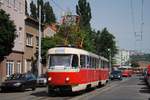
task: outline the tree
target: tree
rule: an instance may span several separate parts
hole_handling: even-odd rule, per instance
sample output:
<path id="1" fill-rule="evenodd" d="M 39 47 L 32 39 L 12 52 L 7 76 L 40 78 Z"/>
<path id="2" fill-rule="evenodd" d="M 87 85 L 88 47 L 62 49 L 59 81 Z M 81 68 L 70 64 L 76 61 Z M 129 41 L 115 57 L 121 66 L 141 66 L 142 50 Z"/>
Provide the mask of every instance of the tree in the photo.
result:
<path id="1" fill-rule="evenodd" d="M 36 6 L 33 1 L 30 3 L 30 12 L 32 13 L 29 15 L 35 19 L 37 19 Z"/>
<path id="2" fill-rule="evenodd" d="M 98 30 L 96 36 L 95 34 L 95 39 L 96 53 L 99 55 L 103 56 L 107 58 L 109 58 L 110 51 L 109 53 L 108 49 L 112 50 L 111 51 L 111 57 L 115 57 L 114 56 L 117 52 L 116 41 L 115 43 L 115 38 L 112 34 L 108 32 L 106 28 L 104 28 L 101 32 L 99 31 Z"/>
<path id="3" fill-rule="evenodd" d="M 25 15 L 29 15 L 28 13 L 28 9 L 27 11 L 28 8 L 27 5 L 27 1 L 25 0 Z"/>
<path id="4" fill-rule="evenodd" d="M 135 68 L 138 67 L 140 67 L 140 65 L 136 62 L 131 62 L 131 66 Z"/>
<path id="5" fill-rule="evenodd" d="M 53 9 L 50 5 L 49 2 L 47 2 L 44 4 L 45 16 L 45 23 L 49 24 L 54 23 L 56 22 L 55 13 L 54 15 Z"/>
<path id="6" fill-rule="evenodd" d="M 80 17 L 80 28 L 82 29 L 91 30 L 91 28 L 90 21 L 92 17 L 91 14 L 91 10 L 89 2 L 88 2 L 85 0 L 79 0 L 78 3 L 78 5 L 76 5 L 76 12 Z"/>
<path id="7" fill-rule="evenodd" d="M 4 57 L 8 55 L 12 52 L 12 48 L 14 47 L 14 41 L 16 37 L 15 30 L 16 32 L 16 27 L 13 22 L 14 21 L 11 21 L 9 16 L 8 13 L 7 15 L 5 11 L 1 9 L 0 12 L 0 63 L 4 58 Z"/>
<path id="8" fill-rule="evenodd" d="M 42 59 L 42 64 L 46 64 L 46 58 L 48 57 L 46 57 L 48 49 L 49 49 L 56 46 L 57 45 L 61 43 L 62 43 L 62 38 L 61 38 L 57 35 L 52 36 L 54 37 L 48 37 L 42 38 L 41 45 L 42 46 L 41 49 L 42 53 L 41 51 Z"/>
<path id="9" fill-rule="evenodd" d="M 90 23 L 91 18 L 92 18 L 91 14 L 91 10 L 89 2 L 88 2 L 85 0 L 79 0 L 78 3 L 78 5 L 76 5 L 76 13 L 80 16 L 80 20 L 79 25 L 80 28 L 84 34 L 84 38 L 82 38 L 83 42 L 83 45 L 84 49 L 92 52 L 95 52 L 95 48 L 94 44 L 92 31 Z"/>
<path id="10" fill-rule="evenodd" d="M 95 45 L 94 42 L 95 44 L 94 39 L 93 35 L 94 35 L 93 31 L 84 31 L 84 37 L 85 35 L 84 40 L 84 44 L 83 45 L 85 46 L 83 46 L 85 50 L 95 53 L 96 47 L 95 49 Z"/>

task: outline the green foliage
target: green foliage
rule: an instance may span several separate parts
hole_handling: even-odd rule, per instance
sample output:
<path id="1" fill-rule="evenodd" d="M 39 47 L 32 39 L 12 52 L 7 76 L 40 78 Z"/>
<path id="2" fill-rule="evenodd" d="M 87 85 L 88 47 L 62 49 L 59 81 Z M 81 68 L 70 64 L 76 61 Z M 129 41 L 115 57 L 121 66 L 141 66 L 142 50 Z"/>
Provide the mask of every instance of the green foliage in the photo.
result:
<path id="1" fill-rule="evenodd" d="M 46 59 L 46 57 L 48 49 L 55 46 L 53 40 L 51 38 L 45 37 L 47 38 L 42 38 L 41 45 L 41 50 L 42 60 L 42 64 L 43 64 L 47 63 L 42 59 Z"/>
<path id="2" fill-rule="evenodd" d="M 10 20 L 9 15 L 5 13 L 6 12 L 1 9 L 0 12 L 0 61 L 1 61 L 5 58 L 3 57 L 9 55 L 12 51 L 13 46 L 14 48 L 14 41 L 16 36 L 15 31 L 16 31 L 16 27 L 13 22 L 13 21 Z"/>
<path id="3" fill-rule="evenodd" d="M 95 44 L 94 39 L 96 39 L 92 36 L 95 34 L 91 34 L 94 32 L 90 31 L 84 31 L 84 33 L 83 33 L 85 37 L 84 36 L 84 40 L 83 49 L 84 49 L 91 52 L 95 53 L 96 52 L 95 50 L 95 46 L 94 42 Z"/>
<path id="4" fill-rule="evenodd" d="M 37 19 L 36 6 L 33 1 L 30 3 L 30 9 L 31 15 L 29 15 L 35 19 Z"/>
<path id="5" fill-rule="evenodd" d="M 105 57 L 108 58 L 109 56 L 110 51 L 107 50 L 110 49 L 111 51 L 111 57 L 115 57 L 114 56 L 117 52 L 116 41 L 115 43 L 115 38 L 112 34 L 108 32 L 106 28 L 105 28 L 100 32 L 101 31 L 97 31 L 97 35 L 96 33 L 95 38 L 96 52 L 97 54 Z"/>
<path id="6" fill-rule="evenodd" d="M 78 5 L 76 5 L 76 12 L 80 17 L 80 21 L 79 25 L 80 23 L 80 28 L 86 30 L 91 30 L 91 28 L 90 21 L 92 17 L 91 14 L 91 10 L 89 2 L 88 2 L 85 0 L 79 0 L 78 3 Z"/>
<path id="7" fill-rule="evenodd" d="M 45 15 L 45 23 L 49 24 L 57 22 L 56 21 L 55 15 L 52 8 L 49 3 L 50 2 L 46 2 L 44 5 Z"/>
<path id="8" fill-rule="evenodd" d="M 150 54 L 144 54 L 142 55 L 134 55 L 130 56 L 132 62 L 145 61 L 150 61 Z"/>
<path id="9" fill-rule="evenodd" d="M 78 3 L 78 5 L 76 7 L 76 11 L 79 16 L 80 16 L 80 21 L 78 26 L 78 24 L 74 25 L 63 25 L 59 26 L 59 31 L 53 37 L 49 38 L 44 38 L 42 41 L 42 49 L 43 49 L 42 53 L 43 57 L 47 58 L 45 56 L 48 49 L 57 45 L 73 45 L 79 48 L 85 49 L 85 50 L 93 52 L 98 54 L 99 55 L 103 56 L 107 58 L 109 58 L 110 51 L 109 53 L 108 49 L 112 50 L 111 51 L 111 56 L 113 57 L 117 52 L 116 44 L 115 39 L 115 38 L 112 34 L 108 32 L 106 28 L 103 29 L 101 33 L 100 31 L 95 32 L 94 30 L 92 31 L 90 23 L 91 18 L 92 18 L 91 14 L 91 10 L 90 5 L 86 0 L 79 0 Z M 51 10 L 49 3 L 45 3 L 45 7 L 47 8 L 47 12 L 50 12 Z M 47 23 L 52 23 L 49 21 L 47 21 Z M 49 16 L 48 18 L 51 16 L 49 15 L 47 16 Z"/>
<path id="10" fill-rule="evenodd" d="M 95 48 L 93 35 L 91 29 L 90 21 L 92 17 L 91 14 L 91 10 L 89 2 L 86 1 L 88 0 L 79 0 L 78 3 L 78 5 L 76 5 L 76 12 L 80 17 L 80 19 L 79 26 L 82 33 L 83 45 L 83 49 L 93 52 L 95 52 Z"/>
<path id="11" fill-rule="evenodd" d="M 41 22 L 45 24 L 49 24 L 54 23 L 56 22 L 56 18 L 54 12 L 53 13 L 53 8 L 51 6 L 48 1 L 44 3 L 43 0 L 37 0 L 37 8 L 33 1 L 30 3 L 30 9 L 31 15 L 29 15 L 35 19 L 38 19 L 39 15 L 39 5 L 41 5 Z"/>
<path id="12" fill-rule="evenodd" d="M 140 67 L 140 65 L 136 62 L 131 62 L 131 67 Z"/>
<path id="13" fill-rule="evenodd" d="M 42 64 L 46 64 L 46 62 L 45 62 L 47 57 L 46 57 L 48 49 L 49 49 L 56 46 L 57 45 L 61 43 L 62 43 L 62 38 L 58 37 L 60 36 L 55 35 L 52 37 L 48 37 L 42 38 L 41 45 L 41 51 L 42 49 L 41 53 L 42 57 L 43 61 L 42 59 Z"/>

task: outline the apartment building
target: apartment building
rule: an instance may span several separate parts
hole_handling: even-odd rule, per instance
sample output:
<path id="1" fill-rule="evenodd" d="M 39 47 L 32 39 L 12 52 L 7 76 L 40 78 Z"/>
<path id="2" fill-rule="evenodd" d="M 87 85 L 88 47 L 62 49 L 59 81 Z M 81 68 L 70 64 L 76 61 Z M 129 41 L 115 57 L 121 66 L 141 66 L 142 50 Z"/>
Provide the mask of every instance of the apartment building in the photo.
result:
<path id="1" fill-rule="evenodd" d="M 53 24 L 45 26 L 43 32 L 43 37 L 51 37 L 55 35 L 58 29 L 57 28 L 56 24 L 53 23 Z"/>
<path id="2" fill-rule="evenodd" d="M 37 73 L 37 58 L 38 60 L 37 56 L 38 57 L 37 53 L 38 55 L 38 51 L 39 35 L 38 24 L 38 20 L 36 20 L 29 16 L 26 16 L 25 21 L 25 36 L 24 41 L 25 39 L 25 43 L 24 47 L 25 45 L 24 60 L 24 70 L 25 72 L 30 71 L 34 72 L 32 73 Z"/>
<path id="3" fill-rule="evenodd" d="M 125 65 L 129 65 L 130 55 L 130 54 L 129 50 L 121 49 L 119 49 L 117 54 L 116 54 L 114 58 L 116 62 L 114 65 L 115 66 L 119 66 L 117 67 Z"/>
<path id="4" fill-rule="evenodd" d="M 7 12 L 10 16 L 10 19 L 14 21 L 14 23 L 16 26 L 16 32 L 17 36 L 14 42 L 15 42 L 15 44 L 13 50 L 13 51 L 9 56 L 5 57 L 4 61 L 0 64 L 0 81 L 4 80 L 5 78 L 13 73 L 17 72 L 19 73 L 23 72 L 24 68 L 23 70 L 23 63 L 24 47 L 24 25 L 25 9 L 25 0 L 0 0 L 0 9 L 2 9 Z"/>

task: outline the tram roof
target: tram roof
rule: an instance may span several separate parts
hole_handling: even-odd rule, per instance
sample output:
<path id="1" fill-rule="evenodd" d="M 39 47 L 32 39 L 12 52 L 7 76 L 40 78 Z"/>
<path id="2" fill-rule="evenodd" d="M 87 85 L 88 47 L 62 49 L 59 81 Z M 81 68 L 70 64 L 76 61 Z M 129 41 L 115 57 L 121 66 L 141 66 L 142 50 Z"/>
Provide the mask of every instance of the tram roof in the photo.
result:
<path id="1" fill-rule="evenodd" d="M 52 48 L 48 50 L 48 54 L 78 54 L 91 55 L 96 57 L 100 57 L 99 56 L 93 53 L 89 52 L 88 51 L 77 48 L 69 47 L 56 47 Z"/>
<path id="2" fill-rule="evenodd" d="M 88 55 L 99 58 L 100 57 L 100 59 L 102 59 L 106 61 L 109 61 L 107 59 L 101 56 L 100 56 L 97 55 L 91 52 L 89 52 L 85 50 L 77 48 L 71 47 L 55 47 L 53 48 L 52 48 L 48 50 L 48 54 L 79 54 Z"/>

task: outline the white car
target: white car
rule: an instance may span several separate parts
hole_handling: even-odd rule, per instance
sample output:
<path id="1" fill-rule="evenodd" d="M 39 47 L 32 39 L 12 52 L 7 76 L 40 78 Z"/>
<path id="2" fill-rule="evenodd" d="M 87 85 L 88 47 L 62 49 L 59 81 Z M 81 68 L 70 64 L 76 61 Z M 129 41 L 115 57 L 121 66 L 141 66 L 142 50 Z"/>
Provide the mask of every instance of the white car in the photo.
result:
<path id="1" fill-rule="evenodd" d="M 37 78 L 37 86 L 46 86 L 47 84 L 47 80 L 46 75 L 41 75 L 41 76 Z"/>

